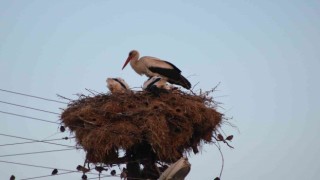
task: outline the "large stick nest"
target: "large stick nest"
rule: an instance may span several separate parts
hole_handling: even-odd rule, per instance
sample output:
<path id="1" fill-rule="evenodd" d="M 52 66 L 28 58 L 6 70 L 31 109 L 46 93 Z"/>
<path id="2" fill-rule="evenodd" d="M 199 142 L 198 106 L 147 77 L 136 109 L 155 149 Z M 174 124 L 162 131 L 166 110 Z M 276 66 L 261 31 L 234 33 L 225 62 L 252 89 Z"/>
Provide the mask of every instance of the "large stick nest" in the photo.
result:
<path id="1" fill-rule="evenodd" d="M 202 142 L 212 142 L 212 136 L 222 121 L 222 114 L 216 111 L 213 99 L 206 94 L 196 95 L 178 91 L 167 93 L 163 93 L 159 97 L 147 92 L 140 92 L 121 94 L 100 94 L 93 97 L 85 96 L 80 96 L 79 100 L 72 101 L 64 111 L 61 116 L 62 121 L 75 135 L 77 143 L 87 152 L 87 161 L 92 163 L 119 164 L 126 163 L 134 154 L 135 160 L 142 160 L 149 159 L 169 163 L 176 161 L 185 153 L 193 150 L 194 154 L 198 152 L 198 148 Z"/>

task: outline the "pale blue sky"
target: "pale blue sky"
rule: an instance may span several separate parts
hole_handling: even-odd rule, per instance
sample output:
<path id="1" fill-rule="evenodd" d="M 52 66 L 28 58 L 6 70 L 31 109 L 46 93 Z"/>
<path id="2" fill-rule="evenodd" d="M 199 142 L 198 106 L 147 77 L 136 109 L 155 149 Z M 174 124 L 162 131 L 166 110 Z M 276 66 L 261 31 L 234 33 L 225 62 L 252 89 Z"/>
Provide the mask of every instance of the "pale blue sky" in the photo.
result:
<path id="1" fill-rule="evenodd" d="M 222 180 L 245 179 L 250 180 L 289 179 L 320 179 L 320 144 L 318 139 L 320 108 L 319 94 L 320 90 L 319 78 L 320 58 L 320 1 L 313 0 L 305 1 L 292 0 L 288 1 L 193 1 L 189 0 L 163 1 L 82 1 L 74 0 L 64 1 L 0 0 L 0 80 L 2 84 L 0 88 L 55 99 L 57 94 L 76 99 L 75 93 L 88 93 L 85 88 L 103 92 L 107 91 L 105 81 L 107 77 L 123 77 L 131 87 L 140 87 L 146 77 L 139 77 L 130 67 L 120 71 L 130 49 L 138 49 L 141 55 L 150 55 L 168 60 L 180 68 L 193 85 L 199 82 L 195 89 L 207 90 L 222 82 L 214 96 L 223 96 L 216 99 L 222 103 L 227 116 L 233 118 L 232 123 L 239 127 L 240 132 L 227 126 L 223 127 L 227 134 L 234 134 L 234 150 L 224 147 L 225 165 Z M 57 126 L 50 124 L 12 116 L 0 113 L 0 133 L 20 136 L 37 139 L 43 139 L 58 132 Z M 79 151 L 9 157 L 0 157 L 0 161 L 12 161 L 60 168 L 73 169 L 82 162 L 85 154 Z M 211 180 L 219 174 L 221 162 L 217 148 L 205 144 L 200 155 L 191 155 L 192 170 L 186 179 L 196 179 Z M 50 170 L 0 163 L 0 179 L 8 179 L 13 173 L 19 179 L 51 174 Z M 65 105 L 0 92 L 0 100 L 58 112 Z M 42 144 L 0 147 L 0 155 L 58 149 L 64 147 Z M 0 103 L 0 110 L 55 121 L 59 116 L 20 108 Z M 79 179 L 80 173 L 47 178 L 48 179 Z M 0 136 L 0 144 L 22 141 Z M 62 137 L 69 134 L 69 133 L 52 135 L 49 139 Z"/>

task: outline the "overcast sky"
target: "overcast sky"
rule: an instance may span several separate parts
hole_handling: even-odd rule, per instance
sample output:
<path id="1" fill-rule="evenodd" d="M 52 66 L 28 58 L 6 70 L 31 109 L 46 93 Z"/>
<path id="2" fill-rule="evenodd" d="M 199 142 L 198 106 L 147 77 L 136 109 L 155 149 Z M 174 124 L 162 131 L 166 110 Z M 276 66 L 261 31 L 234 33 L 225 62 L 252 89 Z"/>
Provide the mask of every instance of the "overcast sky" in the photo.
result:
<path id="1" fill-rule="evenodd" d="M 233 118 L 231 122 L 241 131 L 224 125 L 225 134 L 234 134 L 233 151 L 222 144 L 225 162 L 222 180 L 242 179 L 251 180 L 289 179 L 294 180 L 320 178 L 320 145 L 318 137 L 319 128 L 320 106 L 319 96 L 320 88 L 319 78 L 320 58 L 320 1 L 277 0 L 263 1 L 193 1 L 189 0 L 163 1 L 118 1 L 114 0 L 94 1 L 72 0 L 65 1 L 31 0 L 0 0 L 0 89 L 14 91 L 64 101 L 55 95 L 58 94 L 75 100 L 77 93 L 88 93 L 85 88 L 107 93 L 105 78 L 110 77 L 123 77 L 131 87 L 140 87 L 146 78 L 138 75 L 128 66 L 123 72 L 121 68 L 130 50 L 135 49 L 139 50 L 141 55 L 155 56 L 174 63 L 197 89 L 208 90 L 221 82 L 213 96 L 224 105 L 220 111 Z M 78 164 L 82 164 L 85 156 L 82 151 L 67 151 L 19 156 L 2 156 L 11 154 L 64 149 L 66 147 L 39 143 L 0 147 L 0 179 L 8 179 L 13 174 L 19 179 L 50 175 L 52 170 L 4 163 L 3 161 L 14 162 L 74 170 Z M 0 133 L 34 139 L 53 139 L 69 136 L 69 133 L 59 133 L 57 125 L 11 115 L 0 113 Z M 59 122 L 59 115 L 27 109 L 3 103 L 8 102 L 59 113 L 67 105 L 11 94 L 0 90 L 0 111 L 7 112 Z M 211 180 L 220 174 L 221 162 L 218 150 L 212 145 L 204 145 L 201 154 L 189 156 L 192 167 L 187 179 L 192 180 L 196 179 Z M 26 141 L 0 135 L 0 145 Z M 43 179 L 80 179 L 81 174 L 75 173 Z M 74 141 L 58 142 L 73 146 Z"/>

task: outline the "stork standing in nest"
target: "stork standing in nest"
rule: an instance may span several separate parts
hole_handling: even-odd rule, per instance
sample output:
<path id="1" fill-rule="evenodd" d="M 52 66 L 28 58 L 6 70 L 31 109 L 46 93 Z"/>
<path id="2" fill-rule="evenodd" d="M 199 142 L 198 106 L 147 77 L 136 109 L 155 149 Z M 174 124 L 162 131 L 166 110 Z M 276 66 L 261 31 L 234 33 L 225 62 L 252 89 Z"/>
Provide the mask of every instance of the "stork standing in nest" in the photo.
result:
<path id="1" fill-rule="evenodd" d="M 187 89 L 191 89 L 191 84 L 185 77 L 181 75 L 181 70 L 171 63 L 160 59 L 155 57 L 146 56 L 142 57 L 139 60 L 139 52 L 135 50 L 130 51 L 130 52 L 128 57 L 122 68 L 123 70 L 129 62 L 131 66 L 135 71 L 137 73 L 140 75 L 144 74 L 145 75 L 151 78 L 151 77 L 158 76 L 162 77 L 163 80 L 169 82 L 169 83 L 179 85 Z"/>
<path id="2" fill-rule="evenodd" d="M 107 81 L 106 79 L 108 89 L 113 93 L 125 93 L 130 91 L 129 86 L 123 79 L 118 77 L 119 78 L 107 78 Z"/>

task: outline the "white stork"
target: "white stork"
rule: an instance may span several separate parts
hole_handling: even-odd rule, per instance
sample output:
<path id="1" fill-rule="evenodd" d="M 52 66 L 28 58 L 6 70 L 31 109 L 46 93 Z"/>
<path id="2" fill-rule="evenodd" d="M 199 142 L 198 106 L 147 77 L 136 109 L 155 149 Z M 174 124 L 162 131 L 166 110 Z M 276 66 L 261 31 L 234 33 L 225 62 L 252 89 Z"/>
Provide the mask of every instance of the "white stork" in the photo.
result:
<path id="1" fill-rule="evenodd" d="M 163 79 L 164 80 L 170 83 L 175 84 L 182 86 L 187 89 L 191 89 L 191 85 L 190 83 L 185 77 L 181 75 L 181 70 L 171 63 L 154 57 L 147 56 L 141 57 L 139 60 L 139 52 L 136 50 L 131 50 L 128 57 L 122 68 L 123 70 L 129 62 L 131 66 L 135 71 L 137 73 L 140 75 L 144 74 L 145 75 L 149 77 L 158 76 L 162 77 Z"/>
<path id="2" fill-rule="evenodd" d="M 122 93 L 129 92 L 130 90 L 128 85 L 123 79 L 118 77 L 119 78 L 107 78 L 107 81 L 106 79 L 108 89 L 113 93 Z"/>

